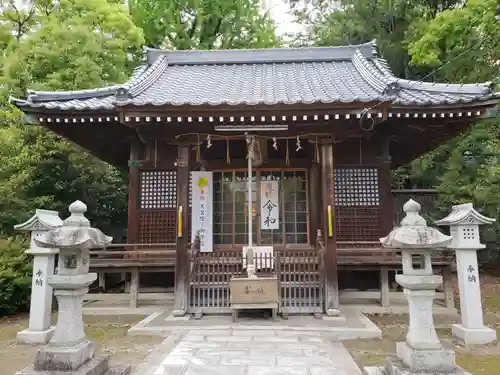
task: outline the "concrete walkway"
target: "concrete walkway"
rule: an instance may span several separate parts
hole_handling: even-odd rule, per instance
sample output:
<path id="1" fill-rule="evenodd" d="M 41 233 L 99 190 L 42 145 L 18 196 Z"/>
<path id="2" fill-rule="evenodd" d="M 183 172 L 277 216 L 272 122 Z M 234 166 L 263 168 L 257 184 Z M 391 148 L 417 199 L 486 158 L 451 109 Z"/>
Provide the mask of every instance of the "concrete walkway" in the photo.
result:
<path id="1" fill-rule="evenodd" d="M 320 333 L 316 332 L 245 330 L 229 329 L 231 330 L 191 330 L 186 333 L 172 333 L 136 371 L 135 375 L 362 375 L 361 371 L 341 342 L 332 342 Z"/>

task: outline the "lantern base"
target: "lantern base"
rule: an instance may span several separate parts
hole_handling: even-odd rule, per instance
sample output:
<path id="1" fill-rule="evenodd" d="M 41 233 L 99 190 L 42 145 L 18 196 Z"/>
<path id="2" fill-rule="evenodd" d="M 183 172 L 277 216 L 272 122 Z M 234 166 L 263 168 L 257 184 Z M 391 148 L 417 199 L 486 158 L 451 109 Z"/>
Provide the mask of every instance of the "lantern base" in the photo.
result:
<path id="1" fill-rule="evenodd" d="M 423 372 L 425 371 L 437 373 L 453 373 L 457 367 L 455 363 L 455 353 L 453 349 L 444 348 L 438 349 L 415 349 L 411 347 L 405 342 L 396 342 L 397 356 L 407 368 L 412 371 L 418 371 Z"/>
<path id="2" fill-rule="evenodd" d="M 57 371 L 57 374 L 80 375 L 129 375 L 131 372 L 131 365 L 119 365 L 109 366 L 109 356 L 96 356 L 82 365 L 77 370 L 63 371 Z M 15 373 L 15 375 L 46 375 L 49 373 L 45 371 L 38 371 L 33 368 L 33 365 Z M 54 373 L 55 375 L 56 372 L 50 372 L 50 374 Z"/>
<path id="3" fill-rule="evenodd" d="M 17 333 L 17 341 L 21 343 L 30 344 L 47 344 L 51 338 L 54 332 L 55 327 L 50 327 L 49 329 L 41 331 L 32 330 L 28 328 L 28 329 L 21 331 Z"/>
<path id="4" fill-rule="evenodd" d="M 94 357 L 97 346 L 95 341 L 85 340 L 74 346 L 53 346 L 50 343 L 38 350 L 34 366 L 34 370 L 45 371 L 73 371 L 77 369 L 85 363 Z"/>
<path id="5" fill-rule="evenodd" d="M 496 330 L 487 327 L 477 328 L 468 328 L 460 324 L 452 324 L 452 334 L 459 339 L 466 345 L 482 345 L 497 341 L 497 335 Z"/>
<path id="6" fill-rule="evenodd" d="M 441 371 L 427 370 L 419 371 L 421 370 L 413 371 L 400 360 L 389 360 L 385 366 L 374 366 L 364 367 L 363 372 L 366 375 L 473 375 L 457 366 L 450 371 Z"/>

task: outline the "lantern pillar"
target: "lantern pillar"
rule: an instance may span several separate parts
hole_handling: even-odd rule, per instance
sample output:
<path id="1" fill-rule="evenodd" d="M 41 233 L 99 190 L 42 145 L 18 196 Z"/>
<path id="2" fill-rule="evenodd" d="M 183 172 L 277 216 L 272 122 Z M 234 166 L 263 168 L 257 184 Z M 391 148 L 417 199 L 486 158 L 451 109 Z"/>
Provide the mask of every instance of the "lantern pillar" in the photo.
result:
<path id="1" fill-rule="evenodd" d="M 486 344 L 497 340 L 496 330 L 484 326 L 477 256 L 477 250 L 485 248 L 480 242 L 479 226 L 492 223 L 496 220 L 484 216 L 477 212 L 471 203 L 453 206 L 452 211 L 447 217 L 436 222 L 437 225 L 450 226 L 450 234 L 454 239 L 448 247 L 456 251 L 457 273 L 460 297 L 461 317 L 461 324 L 453 324 L 452 329 L 453 335 L 461 340 L 466 344 Z"/>
<path id="2" fill-rule="evenodd" d="M 462 375 L 467 373 L 463 370 L 455 364 L 455 351 L 442 345 L 436 331 L 433 318 L 433 300 L 436 294 L 435 290 L 442 282 L 442 277 L 433 274 L 432 263 L 432 254 L 445 248 L 452 241 L 452 237 L 444 234 L 432 227 L 428 227 L 426 221 L 419 214 L 421 207 L 418 203 L 411 199 L 402 207 L 406 215 L 400 226 L 393 229 L 388 236 L 380 239 L 384 247 L 401 251 L 403 273 L 396 276 L 396 281 L 404 288 L 404 294 L 408 301 L 409 311 L 409 326 L 405 341 L 396 343 L 397 358 L 389 360 L 384 368 L 377 369 L 377 374 L 391 375 L 436 374 Z M 415 267 L 415 262 L 418 258 L 421 267 Z M 364 370 L 368 373 L 368 369 Z"/>
<path id="3" fill-rule="evenodd" d="M 39 237 L 48 231 L 61 226 L 62 222 L 57 211 L 37 209 L 34 216 L 25 222 L 17 225 L 14 228 L 19 231 L 27 231 L 31 232 L 31 239 L 30 248 L 24 252 L 34 256 L 33 263 L 32 286 L 31 291 L 30 304 L 29 325 L 28 329 L 18 332 L 17 339 L 20 342 L 30 344 L 46 344 L 52 336 L 55 328 L 50 326 L 51 322 L 53 288 L 47 282 L 48 278 L 52 276 L 54 272 L 55 255 L 59 250 L 55 248 L 41 248 L 35 242 L 35 238 Z"/>

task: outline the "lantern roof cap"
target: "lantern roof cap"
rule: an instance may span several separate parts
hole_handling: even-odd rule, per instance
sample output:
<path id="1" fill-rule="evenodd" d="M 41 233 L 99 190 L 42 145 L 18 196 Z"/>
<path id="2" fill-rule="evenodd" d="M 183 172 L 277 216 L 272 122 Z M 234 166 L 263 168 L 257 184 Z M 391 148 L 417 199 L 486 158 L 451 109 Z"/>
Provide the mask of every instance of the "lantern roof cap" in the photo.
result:
<path id="1" fill-rule="evenodd" d="M 434 249 L 446 247 L 452 241 L 452 237 L 444 234 L 435 228 L 427 226 L 426 220 L 420 215 L 421 205 L 412 199 L 411 199 L 403 205 L 403 210 L 406 214 L 402 221 L 400 226 L 393 229 L 389 235 L 379 240 L 384 247 L 390 248 L 405 249 Z"/>
<path id="2" fill-rule="evenodd" d="M 111 242 L 113 238 L 106 235 L 98 229 L 90 226 L 90 222 L 84 215 L 88 207 L 81 201 L 77 200 L 69 206 L 70 216 L 63 221 L 63 225 L 50 231 L 35 239 L 35 243 L 40 247 L 59 248 L 60 250 L 74 248 L 98 248 L 107 246 Z"/>
<path id="3" fill-rule="evenodd" d="M 14 226 L 14 229 L 20 231 L 50 230 L 59 227 L 63 225 L 63 222 L 59 216 L 59 214 L 57 211 L 41 209 L 36 209 L 35 214 L 30 218 L 24 222 Z"/>
<path id="4" fill-rule="evenodd" d="M 454 205 L 449 215 L 442 219 L 435 222 L 436 225 L 441 226 L 469 225 L 477 225 L 492 224 L 497 220 L 487 217 L 481 214 L 475 210 L 472 203 L 466 203 L 464 204 Z"/>

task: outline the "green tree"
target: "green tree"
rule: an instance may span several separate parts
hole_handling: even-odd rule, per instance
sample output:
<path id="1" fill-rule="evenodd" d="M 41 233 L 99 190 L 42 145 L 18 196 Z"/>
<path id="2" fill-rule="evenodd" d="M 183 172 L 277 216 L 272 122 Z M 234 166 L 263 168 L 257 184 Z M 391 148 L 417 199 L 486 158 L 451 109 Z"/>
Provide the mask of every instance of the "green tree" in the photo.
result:
<path id="1" fill-rule="evenodd" d="M 136 58 L 140 53 L 143 41 L 142 31 L 133 24 L 126 7 L 118 2 L 102 0 L 62 0 L 54 5 L 49 1 L 35 1 L 33 15 L 37 20 L 38 26 L 24 29 L 23 34 L 8 41 L 7 52 L 3 60 L 3 68 L 0 85 L 4 94 L 0 96 L 0 119 L 4 126 L 0 130 L 1 145 L 0 150 L 0 232 L 7 236 L 12 230 L 12 225 L 24 219 L 38 207 L 56 209 L 63 213 L 69 203 L 76 199 L 83 199 L 89 206 L 89 217 L 104 230 L 111 231 L 126 228 L 126 191 L 124 177 L 121 172 L 88 154 L 52 133 L 39 128 L 21 124 L 20 112 L 5 102 L 5 92 L 22 97 L 27 88 L 46 90 L 70 90 L 92 88 L 125 81 L 136 63 Z M 14 12 L 8 6 L 3 9 L 2 17 Z M 14 30 L 17 22 L 3 23 Z"/>
<path id="2" fill-rule="evenodd" d="M 411 64 L 435 70 L 434 78 L 443 81 L 470 83 L 485 81 L 500 82 L 500 23 L 497 0 L 469 0 L 464 6 L 446 10 L 437 14 L 435 18 L 426 23 L 422 23 L 408 34 Z M 442 176 L 435 182 L 440 193 L 442 209 L 458 202 L 472 201 L 486 214 L 496 218 L 500 218 L 499 181 L 500 171 L 498 167 L 500 159 L 500 117 L 479 123 L 467 132 L 420 159 L 424 167 L 421 171 L 422 175 Z"/>
<path id="3" fill-rule="evenodd" d="M 437 13 L 445 9 L 455 6 L 460 0 L 409 0 L 306 0 L 300 1 L 289 0 L 298 22 L 307 26 L 305 35 L 299 35 L 295 44 L 311 44 L 319 46 L 327 46 L 344 45 L 366 43 L 376 38 L 381 55 L 387 59 L 392 69 L 398 77 L 411 78 L 427 73 L 422 71 L 416 66 L 412 67 L 408 66 L 410 59 L 407 49 L 406 36 L 407 32 L 417 24 L 430 19 Z"/>
<path id="4" fill-rule="evenodd" d="M 103 0 L 61 0 L 58 6 L 46 16 L 40 18 L 40 26 L 27 32 L 4 60 L 4 74 L 13 95 L 23 95 L 26 88 L 50 90 L 69 90 L 99 87 L 111 83 L 123 82 L 127 79 L 135 63 L 135 59 L 143 42 L 142 31 L 134 25 L 124 6 Z"/>
<path id="5" fill-rule="evenodd" d="M 463 83 L 478 82 L 493 80 L 499 83 L 500 77 L 500 21 L 498 0 L 468 0 L 464 6 L 446 10 L 437 14 L 435 18 L 425 23 L 419 23 L 408 35 L 411 64 L 415 66 L 438 69 L 434 77 L 440 80 L 459 82 Z"/>
<path id="6" fill-rule="evenodd" d="M 259 0 L 164 0 L 160 1 L 140 0 L 129 0 L 128 2 L 131 14 L 135 24 L 143 28 L 147 46 L 154 48 L 164 48 L 176 50 L 199 49 L 230 49 L 275 47 L 279 42 L 275 32 L 275 26 L 268 14 L 262 14 Z"/>

